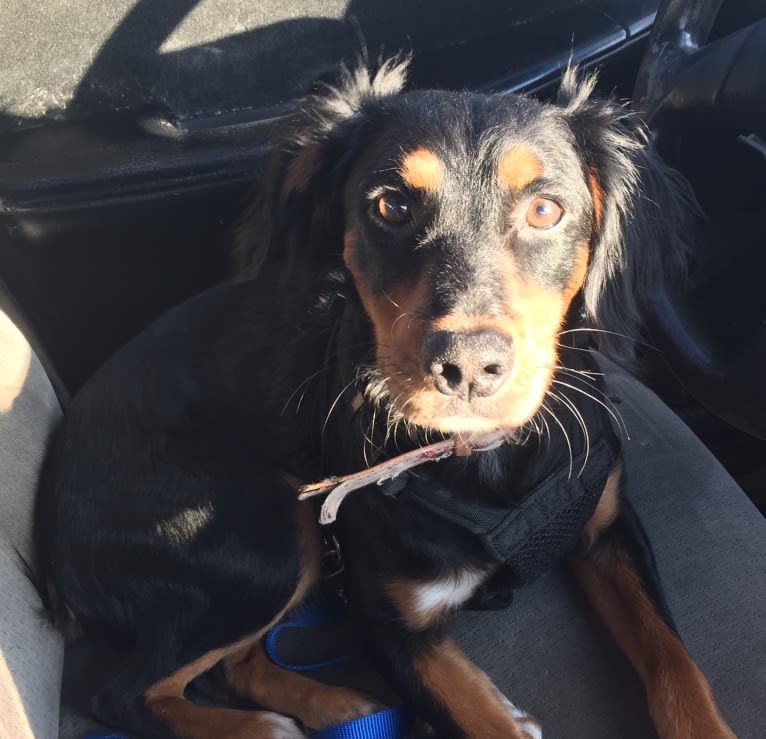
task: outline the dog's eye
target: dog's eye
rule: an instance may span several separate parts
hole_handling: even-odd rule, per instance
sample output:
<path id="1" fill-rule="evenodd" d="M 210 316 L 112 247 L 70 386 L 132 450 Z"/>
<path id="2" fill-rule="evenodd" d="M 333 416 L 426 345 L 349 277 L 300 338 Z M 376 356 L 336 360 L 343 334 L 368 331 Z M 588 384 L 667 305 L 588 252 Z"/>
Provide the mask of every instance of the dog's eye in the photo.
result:
<path id="1" fill-rule="evenodd" d="M 390 192 L 379 197 L 377 201 L 377 211 L 381 218 L 388 223 L 395 225 L 404 224 L 410 220 L 410 210 L 408 202 L 401 194 Z"/>
<path id="2" fill-rule="evenodd" d="M 529 226 L 538 229 L 546 229 L 555 226 L 561 219 L 563 215 L 563 210 L 559 204 L 549 198 L 538 197 L 533 199 L 529 205 L 526 215 L 526 221 Z"/>

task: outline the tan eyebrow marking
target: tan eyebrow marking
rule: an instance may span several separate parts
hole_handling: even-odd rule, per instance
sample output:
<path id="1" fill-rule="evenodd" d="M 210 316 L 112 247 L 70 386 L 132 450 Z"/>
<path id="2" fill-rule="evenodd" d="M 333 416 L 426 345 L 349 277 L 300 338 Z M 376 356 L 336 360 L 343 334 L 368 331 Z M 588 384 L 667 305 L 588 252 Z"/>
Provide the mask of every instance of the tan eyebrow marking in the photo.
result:
<path id="1" fill-rule="evenodd" d="M 418 148 L 406 155 L 401 162 L 400 171 L 403 178 L 410 187 L 433 192 L 437 190 L 443 180 L 444 172 L 444 166 L 441 160 L 431 151 L 425 148 Z"/>
<path id="2" fill-rule="evenodd" d="M 505 151 L 499 159 L 497 167 L 497 175 L 501 184 L 508 189 L 520 190 L 527 186 L 542 174 L 542 164 L 539 158 L 526 145 L 516 145 Z"/>

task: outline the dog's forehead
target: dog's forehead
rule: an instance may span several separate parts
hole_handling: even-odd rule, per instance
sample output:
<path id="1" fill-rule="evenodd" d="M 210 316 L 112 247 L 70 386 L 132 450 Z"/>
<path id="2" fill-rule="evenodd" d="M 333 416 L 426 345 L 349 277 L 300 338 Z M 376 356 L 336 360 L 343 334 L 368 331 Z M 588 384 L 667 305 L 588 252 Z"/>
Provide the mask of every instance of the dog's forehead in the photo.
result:
<path id="1" fill-rule="evenodd" d="M 386 167 L 398 169 L 408 184 L 418 188 L 433 189 L 442 180 L 450 175 L 461 177 L 495 172 L 499 185 L 514 189 L 522 189 L 543 174 L 555 177 L 572 170 L 577 161 L 570 131 L 556 107 L 531 99 L 513 95 L 506 96 L 426 91 L 399 96 L 382 105 L 376 129 L 375 159 L 382 170 Z"/>

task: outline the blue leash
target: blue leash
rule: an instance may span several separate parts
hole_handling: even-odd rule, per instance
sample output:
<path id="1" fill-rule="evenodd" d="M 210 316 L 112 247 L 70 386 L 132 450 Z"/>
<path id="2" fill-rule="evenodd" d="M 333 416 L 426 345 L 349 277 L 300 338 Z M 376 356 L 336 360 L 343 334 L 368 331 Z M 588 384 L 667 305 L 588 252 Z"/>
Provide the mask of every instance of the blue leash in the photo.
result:
<path id="1" fill-rule="evenodd" d="M 336 597 L 324 596 L 306 601 L 291 617 L 289 621 L 282 622 L 269 631 L 265 640 L 265 648 L 269 657 L 274 663 L 282 668 L 298 672 L 304 672 L 316 670 L 356 658 L 355 654 L 348 654 L 309 664 L 296 664 L 288 663 L 281 659 L 277 653 L 277 641 L 282 630 L 293 628 L 313 628 L 324 627 L 339 623 L 347 618 L 344 604 Z M 310 739 L 403 739 L 412 724 L 411 717 L 403 706 L 395 706 L 376 713 L 322 730 L 312 731 L 309 735 Z"/>
<path id="2" fill-rule="evenodd" d="M 397 706 L 323 730 L 311 732 L 309 736 L 313 739 L 402 739 L 405 735 L 411 722 L 406 715 L 402 707 Z"/>
<path id="3" fill-rule="evenodd" d="M 318 628 L 331 626 L 347 620 L 347 615 L 344 604 L 339 598 L 325 596 L 310 599 L 302 604 L 292 615 L 290 620 L 279 623 L 267 633 L 264 644 L 265 649 L 272 662 L 281 668 L 296 672 L 305 672 L 317 670 L 355 658 L 353 654 L 342 655 L 325 660 L 311 663 L 287 663 L 279 656 L 277 644 L 279 637 L 284 630 L 308 628 Z"/>
<path id="4" fill-rule="evenodd" d="M 403 739 L 410 723 L 401 707 L 393 707 L 374 714 L 344 723 L 327 729 L 311 732 L 310 739 Z M 97 733 L 89 733 L 84 739 L 126 739 L 124 735 L 116 733 Z"/>

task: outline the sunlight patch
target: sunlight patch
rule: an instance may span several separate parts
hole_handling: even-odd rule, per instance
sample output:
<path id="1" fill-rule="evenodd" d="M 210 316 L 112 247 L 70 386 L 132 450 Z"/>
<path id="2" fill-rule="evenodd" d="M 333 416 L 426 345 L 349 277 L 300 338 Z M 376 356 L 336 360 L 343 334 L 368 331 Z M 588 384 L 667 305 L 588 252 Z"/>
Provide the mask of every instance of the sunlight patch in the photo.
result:
<path id="1" fill-rule="evenodd" d="M 210 521 L 214 511 L 212 505 L 209 503 L 202 506 L 188 507 L 164 521 L 159 522 L 155 527 L 156 533 L 178 545 L 186 544 L 192 541 Z"/>
<path id="2" fill-rule="evenodd" d="M 193 49 L 211 54 L 223 54 L 225 49 L 215 46 L 216 42 L 223 42 L 239 35 L 264 29 L 282 22 L 296 20 L 307 17 L 311 19 L 330 19 L 339 20 L 343 18 L 345 9 L 330 8 L 321 0 L 314 0 L 294 6 L 290 3 L 277 4 L 269 3 L 247 3 L 239 4 L 225 3 L 220 0 L 202 0 L 184 18 L 160 46 L 159 53 L 163 54 L 176 52 L 186 49 Z M 221 19 L 218 25 L 210 24 L 213 18 Z M 217 5 L 220 12 L 215 13 L 209 11 Z"/>
<path id="3" fill-rule="evenodd" d="M 0 715 L 3 723 L 0 729 L 6 728 L 14 733 L 5 734 L 0 731 L 0 736 L 14 737 L 14 739 L 34 739 L 34 734 L 27 717 L 25 707 L 4 656 L 0 650 Z"/>
<path id="4" fill-rule="evenodd" d="M 31 362 L 31 348 L 22 334 L 4 313 L 0 312 L 0 414 L 7 413 L 21 393 L 27 378 Z"/>

